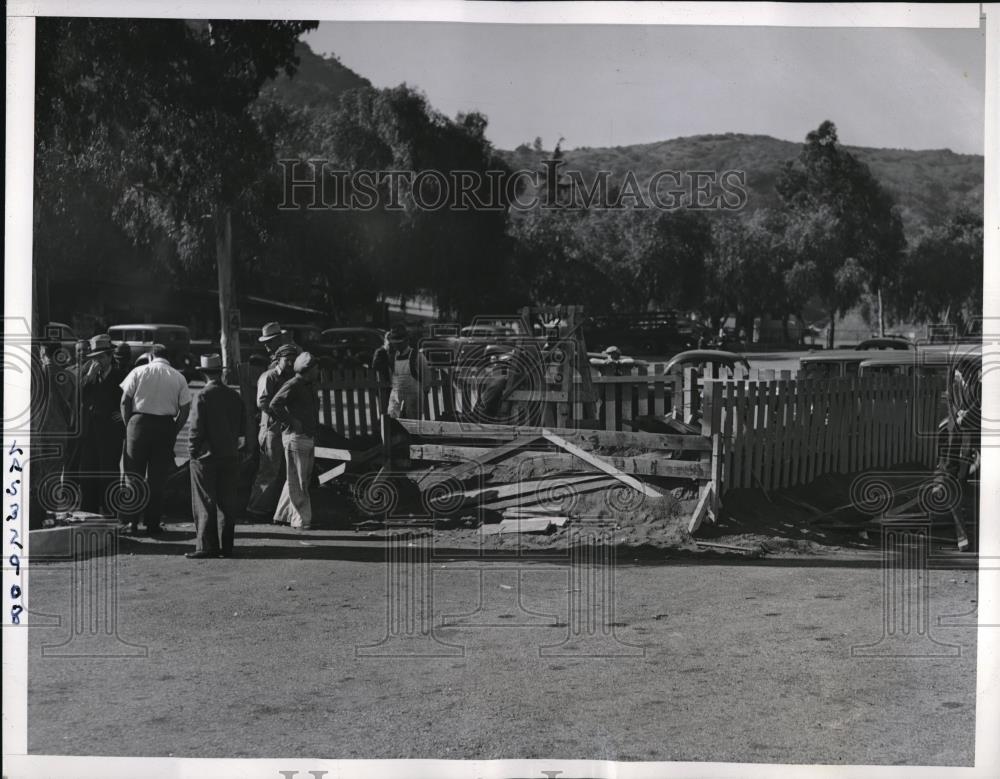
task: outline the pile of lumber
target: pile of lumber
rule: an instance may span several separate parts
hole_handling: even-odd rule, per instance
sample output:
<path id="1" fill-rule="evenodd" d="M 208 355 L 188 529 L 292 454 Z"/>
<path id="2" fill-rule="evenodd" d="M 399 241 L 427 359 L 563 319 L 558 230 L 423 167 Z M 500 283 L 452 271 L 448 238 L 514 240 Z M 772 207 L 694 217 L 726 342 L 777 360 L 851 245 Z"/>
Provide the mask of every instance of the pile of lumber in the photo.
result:
<path id="1" fill-rule="evenodd" d="M 478 516 L 484 534 L 551 532 L 606 505 L 623 510 L 662 500 L 674 487 L 695 485 L 710 478 L 711 441 L 687 431 L 666 433 L 601 431 L 409 420 L 386 420 L 382 434 L 385 441 L 383 470 L 396 476 L 403 473 L 419 487 L 423 506 L 437 516 Z"/>

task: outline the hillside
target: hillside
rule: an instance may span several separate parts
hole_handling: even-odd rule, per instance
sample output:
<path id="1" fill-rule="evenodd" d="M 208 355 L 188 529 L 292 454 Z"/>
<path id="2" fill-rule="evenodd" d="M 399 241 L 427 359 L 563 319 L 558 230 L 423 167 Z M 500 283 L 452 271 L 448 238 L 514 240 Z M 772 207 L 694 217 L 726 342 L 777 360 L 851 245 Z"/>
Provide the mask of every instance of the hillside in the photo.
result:
<path id="1" fill-rule="evenodd" d="M 585 147 L 563 151 L 567 169 L 579 169 L 588 181 L 599 170 L 610 170 L 614 179 L 631 169 L 642 183 L 659 170 L 704 171 L 745 170 L 750 194 L 748 208 L 773 207 L 777 201 L 774 185 L 783 164 L 799 155 L 800 144 L 767 136 L 728 133 L 723 135 L 699 135 L 646 144 L 607 148 Z M 936 224 L 960 207 L 982 213 L 983 183 L 983 157 L 976 155 L 960 155 L 947 150 L 920 151 L 855 147 L 847 146 L 847 150 L 866 163 L 897 199 L 908 234 L 922 226 Z M 534 169 L 550 152 L 536 152 L 524 146 L 500 153 L 512 167 Z"/>
<path id="2" fill-rule="evenodd" d="M 340 94 L 346 90 L 372 86 L 368 80 L 348 68 L 332 57 L 323 57 L 312 51 L 308 44 L 300 41 L 296 45 L 295 52 L 299 59 L 298 71 L 291 79 L 283 73 L 262 88 L 260 97 L 275 99 L 296 106 L 314 107 L 335 103 Z"/>
<path id="3" fill-rule="evenodd" d="M 698 135 L 645 144 L 605 148 L 582 147 L 565 151 L 566 167 L 580 170 L 588 181 L 597 170 L 610 170 L 616 178 L 631 169 L 642 183 L 659 170 L 746 170 L 750 209 L 775 206 L 778 200 L 773 186 L 784 163 L 798 156 L 800 143 L 766 136 L 729 133 L 720 135 Z M 912 150 L 847 147 L 850 152 L 869 165 L 874 173 L 892 193 L 900 207 L 907 232 L 912 238 L 922 227 L 937 224 L 961 207 L 982 213 L 983 185 L 983 156 L 956 154 L 948 150 Z M 332 57 L 322 57 L 301 41 L 295 50 L 300 59 L 299 70 L 293 78 L 282 75 L 265 86 L 261 95 L 297 106 L 315 107 L 334 104 L 344 90 L 371 86 L 370 82 Z M 515 150 L 497 152 L 513 167 L 535 169 L 551 152 L 537 152 L 524 145 Z"/>

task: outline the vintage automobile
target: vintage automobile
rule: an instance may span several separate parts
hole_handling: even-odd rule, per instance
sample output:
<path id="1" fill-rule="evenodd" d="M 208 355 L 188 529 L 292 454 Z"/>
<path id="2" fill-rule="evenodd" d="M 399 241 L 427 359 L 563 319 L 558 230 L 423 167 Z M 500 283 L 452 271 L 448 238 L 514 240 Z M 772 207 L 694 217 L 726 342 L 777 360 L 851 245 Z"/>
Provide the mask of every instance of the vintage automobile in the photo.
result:
<path id="1" fill-rule="evenodd" d="M 333 361 L 337 367 L 370 367 L 375 351 L 384 344 L 385 336 L 385 331 L 376 328 L 366 327 L 336 327 L 323 330 L 321 334 L 323 344 L 331 349 Z"/>
<path id="2" fill-rule="evenodd" d="M 751 367 L 747 358 L 740 354 L 722 350 L 702 349 L 696 349 L 683 352 L 674 356 L 664 367 L 664 373 L 668 374 L 692 366 L 700 366 L 711 369 L 713 373 L 717 373 L 719 368 L 726 368 L 732 373 L 738 365 L 742 365 L 748 373 Z"/>
<path id="3" fill-rule="evenodd" d="M 125 343 L 130 347 L 135 365 L 142 364 L 148 360 L 148 351 L 155 344 L 161 344 L 166 347 L 168 358 L 172 366 L 190 378 L 195 376 L 198 362 L 192 353 L 190 335 L 187 327 L 173 324 L 141 323 L 109 326 L 107 333 L 113 344 Z"/>
<path id="4" fill-rule="evenodd" d="M 864 340 L 859 343 L 855 349 L 859 350 L 910 350 L 914 347 L 909 340 L 901 337 L 889 336 L 883 337 L 875 337 Z"/>
<path id="5" fill-rule="evenodd" d="M 912 353 L 913 345 L 907 340 L 895 338 L 872 338 L 862 342 L 852 349 L 835 349 L 815 352 L 800 357 L 800 374 L 805 378 L 838 378 L 858 374 L 860 363 L 873 358 L 872 351 L 879 350 L 903 354 Z"/>

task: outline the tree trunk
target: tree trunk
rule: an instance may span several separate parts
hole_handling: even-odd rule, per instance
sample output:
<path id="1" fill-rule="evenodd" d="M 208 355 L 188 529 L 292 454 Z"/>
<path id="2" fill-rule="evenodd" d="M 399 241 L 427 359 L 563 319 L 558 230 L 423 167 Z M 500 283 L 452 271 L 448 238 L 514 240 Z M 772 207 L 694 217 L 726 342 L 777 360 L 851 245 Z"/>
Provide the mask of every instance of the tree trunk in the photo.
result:
<path id="1" fill-rule="evenodd" d="M 878 333 L 879 337 L 885 337 L 885 327 L 882 291 L 880 287 L 877 291 L 878 319 Z"/>
<path id="2" fill-rule="evenodd" d="M 219 295 L 220 327 L 220 348 L 224 371 L 224 380 L 229 383 L 237 381 L 237 366 L 239 361 L 238 318 L 233 302 L 234 296 L 232 266 L 232 247 L 231 210 L 226 207 L 218 207 L 214 215 Z"/>
<path id="3" fill-rule="evenodd" d="M 835 335 L 835 323 L 837 311 L 833 309 L 830 313 L 830 318 L 828 330 L 828 336 L 827 349 L 834 349 Z"/>

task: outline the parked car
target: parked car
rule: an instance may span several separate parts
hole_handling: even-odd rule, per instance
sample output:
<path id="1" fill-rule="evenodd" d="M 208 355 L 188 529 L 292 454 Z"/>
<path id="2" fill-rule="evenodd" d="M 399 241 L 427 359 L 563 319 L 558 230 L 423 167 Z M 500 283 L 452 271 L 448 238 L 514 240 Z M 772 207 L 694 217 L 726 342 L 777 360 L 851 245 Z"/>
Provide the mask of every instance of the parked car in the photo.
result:
<path id="1" fill-rule="evenodd" d="M 905 356 L 912 353 L 913 345 L 907 341 L 895 338 L 872 338 L 861 342 L 853 349 L 834 349 L 805 355 L 800 358 L 800 373 L 806 378 L 835 378 L 858 375 L 860 363 L 873 358 L 872 351 L 885 351 L 898 352 Z"/>
<path id="2" fill-rule="evenodd" d="M 861 341 L 855 349 L 862 350 L 909 350 L 913 349 L 913 344 L 907 339 L 899 337 L 889 336 L 883 337 L 874 337 Z"/>
<path id="3" fill-rule="evenodd" d="M 130 347 L 135 365 L 142 364 L 148 360 L 148 351 L 155 344 L 161 344 L 166 347 L 168 359 L 173 367 L 190 377 L 195 375 L 198 363 L 192 354 L 191 341 L 188 328 L 184 326 L 171 324 L 124 324 L 109 327 L 107 332 L 110 339 L 116 345 L 124 343 Z"/>
<path id="4" fill-rule="evenodd" d="M 324 345 L 332 349 L 332 358 L 337 367 L 370 367 L 374 352 L 385 343 L 385 331 L 376 328 L 364 327 L 336 327 L 323 330 L 321 336 Z"/>
<path id="5" fill-rule="evenodd" d="M 721 350 L 705 349 L 695 349 L 678 354 L 668 361 L 664 369 L 664 373 L 668 374 L 689 366 L 721 366 L 733 371 L 738 363 L 742 365 L 748 373 L 751 367 L 748 359 L 741 354 Z"/>
<path id="6" fill-rule="evenodd" d="M 602 349 L 614 344 L 626 350 L 646 355 L 674 353 L 681 350 L 694 348 L 702 334 L 704 328 L 698 323 L 677 315 L 674 311 L 594 316 L 585 322 L 584 333 L 588 347 Z"/>
<path id="7" fill-rule="evenodd" d="M 504 345 L 511 346 L 516 345 L 519 340 L 524 340 L 523 327 L 516 327 L 506 324 L 485 324 L 476 323 L 461 329 L 460 334 L 454 341 L 455 357 L 456 364 L 467 367 L 475 367 L 488 362 L 485 352 L 486 348 L 491 345 Z"/>

